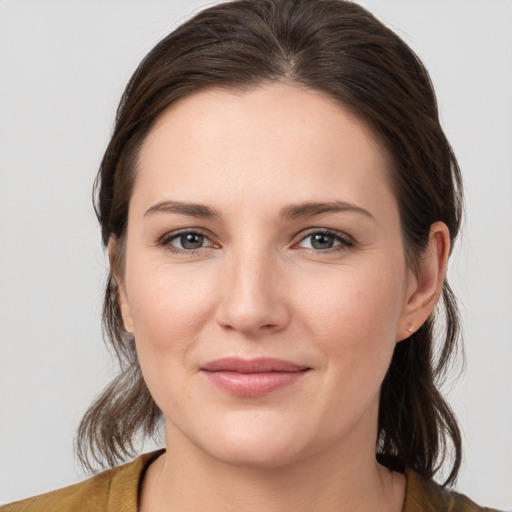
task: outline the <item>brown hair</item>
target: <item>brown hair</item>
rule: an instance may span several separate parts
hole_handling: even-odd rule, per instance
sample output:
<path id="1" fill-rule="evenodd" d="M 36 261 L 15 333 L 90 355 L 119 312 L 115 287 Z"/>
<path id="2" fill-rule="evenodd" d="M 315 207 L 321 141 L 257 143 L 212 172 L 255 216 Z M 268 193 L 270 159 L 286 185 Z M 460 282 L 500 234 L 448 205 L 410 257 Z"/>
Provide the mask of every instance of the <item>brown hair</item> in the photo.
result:
<path id="1" fill-rule="evenodd" d="M 105 246 L 111 237 L 119 242 L 114 267 L 122 265 L 122 248 L 126 230 L 128 209 L 141 144 L 159 115 L 174 101 L 192 92 L 211 87 L 248 88 L 279 80 L 324 92 L 365 121 L 379 138 L 390 157 L 394 190 L 399 204 L 406 256 L 411 267 L 415 268 L 427 244 L 430 225 L 440 220 L 449 227 L 452 244 L 458 232 L 462 208 L 461 178 L 456 159 L 440 125 L 435 95 L 427 72 L 418 58 L 402 40 L 367 11 L 353 2 L 337 0 L 239 0 L 216 5 L 200 12 L 165 38 L 146 56 L 129 81 L 118 108 L 113 135 L 104 155 L 95 184 L 96 208 Z M 444 375 L 457 347 L 459 324 L 455 298 L 445 280 L 437 311 L 409 338 L 397 344 L 389 370 L 382 384 L 378 425 L 377 459 L 395 469 L 411 468 L 430 479 L 445 462 L 449 447 L 453 449 L 453 459 L 446 483 L 454 483 L 461 463 L 461 438 L 455 417 L 438 389 L 439 380 Z M 144 383 L 138 363 L 133 339 L 124 331 L 118 303 L 118 294 L 113 275 L 119 268 L 112 268 L 107 282 L 104 306 L 104 330 L 119 359 L 120 373 L 86 412 L 78 430 L 77 450 L 80 460 L 91 470 L 92 462 L 112 466 L 134 454 L 136 435 L 154 435 L 158 430 L 161 414 Z M 440 345 L 434 347 L 434 333 Z"/>

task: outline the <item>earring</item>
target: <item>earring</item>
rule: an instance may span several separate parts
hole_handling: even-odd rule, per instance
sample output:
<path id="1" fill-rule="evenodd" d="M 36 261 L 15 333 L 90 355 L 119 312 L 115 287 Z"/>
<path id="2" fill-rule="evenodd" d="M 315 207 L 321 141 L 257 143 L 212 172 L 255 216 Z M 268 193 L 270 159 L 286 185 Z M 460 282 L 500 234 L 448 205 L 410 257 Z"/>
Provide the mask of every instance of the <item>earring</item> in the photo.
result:
<path id="1" fill-rule="evenodd" d="M 412 333 L 413 331 L 413 329 L 412 328 L 408 328 L 408 332 Z"/>

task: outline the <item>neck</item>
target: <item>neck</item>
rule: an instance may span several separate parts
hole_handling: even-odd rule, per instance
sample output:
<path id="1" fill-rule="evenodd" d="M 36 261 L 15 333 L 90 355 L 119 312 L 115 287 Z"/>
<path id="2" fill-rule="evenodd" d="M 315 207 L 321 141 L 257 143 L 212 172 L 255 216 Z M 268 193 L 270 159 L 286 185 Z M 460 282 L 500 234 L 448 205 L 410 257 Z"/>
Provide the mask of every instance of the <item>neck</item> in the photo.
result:
<path id="1" fill-rule="evenodd" d="M 143 503 L 150 506 L 141 506 L 141 512 L 148 510 L 160 512 L 186 512 L 199 510 L 259 512 L 271 510 L 275 512 L 320 512 L 366 511 L 400 512 L 404 500 L 405 480 L 403 476 L 385 469 L 376 462 L 374 450 L 361 451 L 361 444 L 354 439 L 343 446 L 328 446 L 324 451 L 275 467 L 252 467 L 229 464 L 209 456 L 185 439 L 166 429 L 167 452 L 152 467 L 152 484 L 147 486 Z"/>

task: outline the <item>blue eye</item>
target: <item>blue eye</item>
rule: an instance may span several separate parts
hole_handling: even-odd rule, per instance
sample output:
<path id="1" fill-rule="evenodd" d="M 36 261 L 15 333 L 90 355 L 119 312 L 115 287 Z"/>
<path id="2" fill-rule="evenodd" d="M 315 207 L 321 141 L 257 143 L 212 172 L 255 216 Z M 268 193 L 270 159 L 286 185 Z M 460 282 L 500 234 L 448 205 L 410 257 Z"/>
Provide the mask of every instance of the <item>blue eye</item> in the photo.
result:
<path id="1" fill-rule="evenodd" d="M 207 237 L 207 236 L 201 233 L 193 231 L 187 231 L 166 236 L 161 240 L 160 244 L 165 247 L 174 252 L 191 252 L 206 247 L 211 247 L 214 245 Z"/>
<path id="2" fill-rule="evenodd" d="M 339 248 L 340 249 L 354 245 L 348 237 L 344 237 L 339 234 L 328 231 L 318 231 L 309 234 L 303 238 L 298 245 L 304 248 L 320 251 L 326 251 L 326 250 Z"/>
<path id="3" fill-rule="evenodd" d="M 169 233 L 160 240 L 159 244 L 172 252 L 181 253 L 192 253 L 206 247 L 217 247 L 205 234 L 195 231 L 182 231 L 177 233 Z M 306 249 L 313 250 L 319 252 L 327 252 L 331 250 L 341 250 L 353 245 L 353 241 L 346 235 L 331 231 L 322 231 L 312 231 L 302 238 L 296 246 Z"/>
<path id="4" fill-rule="evenodd" d="M 205 236 L 197 233 L 189 233 L 178 236 L 175 240 L 178 241 L 181 246 L 180 248 L 191 250 L 199 248 L 203 246 Z"/>

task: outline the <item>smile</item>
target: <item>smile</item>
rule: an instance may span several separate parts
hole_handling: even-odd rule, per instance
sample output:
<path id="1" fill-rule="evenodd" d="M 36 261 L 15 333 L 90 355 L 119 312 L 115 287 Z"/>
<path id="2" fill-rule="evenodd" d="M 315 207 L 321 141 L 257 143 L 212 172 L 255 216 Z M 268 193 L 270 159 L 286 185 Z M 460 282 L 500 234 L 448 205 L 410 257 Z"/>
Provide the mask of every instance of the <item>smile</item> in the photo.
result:
<path id="1" fill-rule="evenodd" d="M 252 397 L 260 397 L 268 394 L 276 390 L 292 384 L 301 379 L 311 368 L 299 365 L 285 360 L 265 358 L 246 360 L 235 358 L 226 358 L 209 362 L 200 369 L 210 383 L 222 391 L 235 396 Z"/>

